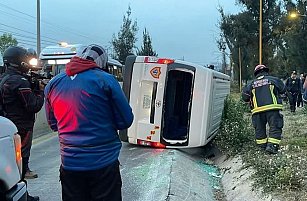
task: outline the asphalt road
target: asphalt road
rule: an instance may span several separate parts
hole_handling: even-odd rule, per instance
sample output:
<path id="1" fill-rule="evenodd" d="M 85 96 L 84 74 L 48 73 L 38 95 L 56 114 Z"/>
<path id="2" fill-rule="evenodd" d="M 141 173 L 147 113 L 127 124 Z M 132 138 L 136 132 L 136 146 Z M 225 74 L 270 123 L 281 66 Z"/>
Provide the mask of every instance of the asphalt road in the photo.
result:
<path id="1" fill-rule="evenodd" d="M 41 110 L 36 114 L 36 118 L 34 126 L 33 135 L 34 133 L 34 138 L 37 138 L 46 134 L 52 132 L 51 129 L 50 129 L 46 119 L 45 109 L 44 105 Z"/>
<path id="2" fill-rule="evenodd" d="M 127 143 L 123 143 L 120 157 L 121 169 L 123 184 L 122 192 L 124 201 L 151 201 L 174 200 L 178 201 L 183 200 L 213 200 L 213 195 L 211 187 L 208 182 L 208 178 L 207 174 L 195 165 L 198 159 L 189 160 L 187 154 L 177 150 L 165 149 L 155 149 L 131 145 Z M 59 180 L 59 175 L 60 157 L 58 139 L 55 134 L 48 134 L 35 140 L 30 159 L 30 168 L 38 173 L 40 178 L 28 180 L 28 187 L 30 195 L 38 195 L 42 201 L 61 201 L 61 186 Z"/>

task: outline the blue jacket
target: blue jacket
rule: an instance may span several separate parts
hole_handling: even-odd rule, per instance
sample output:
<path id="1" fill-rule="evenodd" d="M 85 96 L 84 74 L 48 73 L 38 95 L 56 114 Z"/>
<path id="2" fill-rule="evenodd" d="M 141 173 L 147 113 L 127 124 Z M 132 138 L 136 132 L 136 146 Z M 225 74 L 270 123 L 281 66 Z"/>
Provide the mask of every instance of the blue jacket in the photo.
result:
<path id="1" fill-rule="evenodd" d="M 128 128 L 132 124 L 133 118 L 132 110 L 127 101 L 118 82 L 113 75 L 107 73 L 96 67 L 94 62 L 77 58 L 73 59 L 66 66 L 66 73 L 62 73 L 53 78 L 48 84 L 45 89 L 45 104 L 47 120 L 52 130 L 58 131 L 59 135 L 62 165 L 64 169 L 78 171 L 93 170 L 102 168 L 109 165 L 118 160 L 121 147 L 121 143 L 117 131 Z"/>

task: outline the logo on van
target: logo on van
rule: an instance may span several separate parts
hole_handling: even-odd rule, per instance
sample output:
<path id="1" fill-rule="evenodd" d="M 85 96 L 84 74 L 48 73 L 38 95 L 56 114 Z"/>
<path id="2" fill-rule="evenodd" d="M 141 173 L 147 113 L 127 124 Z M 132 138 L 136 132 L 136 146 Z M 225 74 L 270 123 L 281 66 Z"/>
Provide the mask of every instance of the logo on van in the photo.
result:
<path id="1" fill-rule="evenodd" d="M 152 76 L 153 77 L 157 79 L 159 79 L 159 78 L 161 74 L 161 67 L 155 67 L 151 69 L 150 72 L 150 73 Z"/>

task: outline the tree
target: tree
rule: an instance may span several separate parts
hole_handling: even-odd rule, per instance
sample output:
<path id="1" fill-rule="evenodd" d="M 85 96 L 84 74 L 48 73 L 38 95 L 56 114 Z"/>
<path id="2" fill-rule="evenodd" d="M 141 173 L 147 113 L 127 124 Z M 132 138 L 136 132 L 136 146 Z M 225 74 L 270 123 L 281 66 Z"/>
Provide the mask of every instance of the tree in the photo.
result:
<path id="1" fill-rule="evenodd" d="M 13 34 L 5 33 L 4 34 L 0 36 L 0 51 L 2 55 L 6 49 L 10 46 L 16 46 L 18 43 L 16 39 L 17 38 L 15 38 L 11 35 Z"/>
<path id="2" fill-rule="evenodd" d="M 222 17 L 222 21 L 220 23 L 220 28 L 222 32 L 222 36 L 225 40 L 226 44 L 232 55 L 232 59 L 235 63 L 234 68 L 235 77 L 239 78 L 239 48 L 241 53 L 242 71 L 243 79 L 247 80 L 251 78 L 253 74 L 252 72 L 252 68 L 247 68 L 247 66 L 251 66 L 255 64 L 252 63 L 256 63 L 257 57 L 256 58 L 258 48 L 257 47 L 257 29 L 254 27 L 258 25 L 253 19 L 252 15 L 247 11 L 242 12 L 236 15 L 224 15 L 223 9 L 219 9 Z M 218 47 L 221 47 L 220 41 L 218 41 Z"/>
<path id="3" fill-rule="evenodd" d="M 143 45 L 141 46 L 141 50 L 138 49 L 137 51 L 137 55 L 144 56 L 158 56 L 158 54 L 153 50 L 152 45 L 151 38 L 149 34 L 146 29 L 146 27 L 143 32 Z"/>
<path id="4" fill-rule="evenodd" d="M 285 50 L 285 57 L 289 66 L 288 71 L 296 70 L 302 73 L 307 71 L 307 46 L 306 42 L 307 36 L 307 21 L 306 17 L 299 17 L 295 19 L 286 19 L 285 27 L 286 26 L 285 32 L 283 34 L 284 43 L 283 46 Z M 294 3 L 291 1 L 287 0 L 285 4 L 285 9 L 287 9 L 288 13 L 295 11 L 301 14 L 307 14 L 306 5 L 307 7 L 307 1 L 299 0 Z"/>
<path id="5" fill-rule="evenodd" d="M 131 10 L 130 6 L 129 6 L 127 11 L 123 18 L 123 23 L 117 35 L 113 34 L 113 38 L 111 42 L 113 46 L 114 52 L 113 58 L 118 60 L 122 63 L 124 63 L 127 56 L 133 54 L 134 54 L 133 48 L 135 48 L 135 44 L 137 40 L 136 35 L 136 34 L 138 30 L 137 23 L 136 19 L 133 23 L 132 21 L 130 17 L 131 17 Z"/>
<path id="6" fill-rule="evenodd" d="M 242 67 L 242 78 L 246 80 L 253 78 L 253 67 L 259 63 L 259 11 L 259 1 L 251 0 L 238 0 L 237 2 L 244 8 L 239 14 L 226 15 L 221 7 L 220 10 L 221 18 L 220 27 L 222 34 L 225 38 L 226 43 L 231 53 L 236 66 L 235 70 L 235 74 L 238 75 L 239 48 L 241 49 Z M 276 66 L 277 59 L 276 57 L 278 52 L 281 52 L 278 45 L 282 44 L 281 35 L 282 29 L 281 22 L 284 15 L 282 11 L 282 6 L 279 0 L 263 0 L 263 35 L 262 39 L 263 43 L 263 63 L 267 65 L 274 70 L 280 66 Z"/>

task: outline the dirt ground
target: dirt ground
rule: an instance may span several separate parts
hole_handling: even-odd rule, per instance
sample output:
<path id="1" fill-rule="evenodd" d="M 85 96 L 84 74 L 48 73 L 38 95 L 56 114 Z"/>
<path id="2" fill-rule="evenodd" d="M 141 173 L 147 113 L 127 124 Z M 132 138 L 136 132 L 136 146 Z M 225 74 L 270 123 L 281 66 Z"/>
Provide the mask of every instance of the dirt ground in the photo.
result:
<path id="1" fill-rule="evenodd" d="M 261 189 L 253 189 L 252 185 L 253 181 L 250 178 L 254 170 L 251 168 L 243 168 L 243 163 L 240 157 L 228 158 L 227 160 L 225 156 L 215 158 L 214 163 L 219 167 L 222 175 L 221 183 L 223 188 L 223 199 L 220 201 L 281 201 L 280 199 L 271 195 L 265 195 L 261 193 Z"/>

